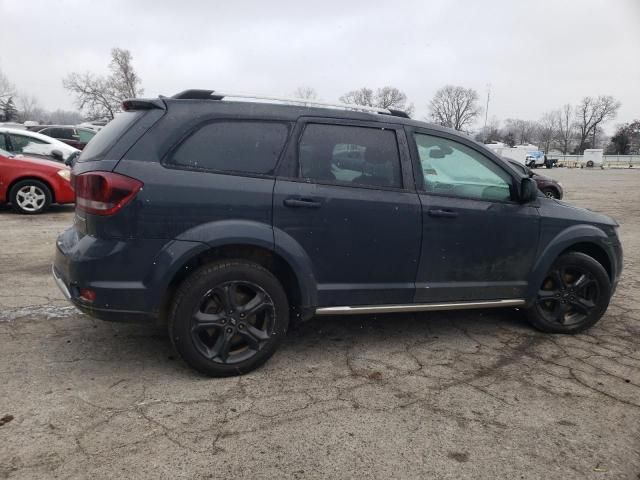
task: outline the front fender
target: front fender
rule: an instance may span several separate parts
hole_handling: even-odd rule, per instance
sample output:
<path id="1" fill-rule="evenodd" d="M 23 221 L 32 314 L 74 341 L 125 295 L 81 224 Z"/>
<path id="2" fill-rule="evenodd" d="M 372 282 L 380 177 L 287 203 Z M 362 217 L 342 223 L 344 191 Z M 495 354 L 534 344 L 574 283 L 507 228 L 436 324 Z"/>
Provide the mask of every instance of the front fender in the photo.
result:
<path id="1" fill-rule="evenodd" d="M 553 263 L 560 255 L 563 252 L 573 245 L 580 243 L 591 243 L 603 249 L 606 253 L 611 264 L 615 266 L 615 261 L 610 241 L 606 233 L 598 227 L 591 225 L 574 225 L 561 231 L 546 244 L 538 256 L 538 260 L 533 267 L 527 293 L 527 299 L 529 304 L 535 300 L 538 291 L 545 277 Z"/>

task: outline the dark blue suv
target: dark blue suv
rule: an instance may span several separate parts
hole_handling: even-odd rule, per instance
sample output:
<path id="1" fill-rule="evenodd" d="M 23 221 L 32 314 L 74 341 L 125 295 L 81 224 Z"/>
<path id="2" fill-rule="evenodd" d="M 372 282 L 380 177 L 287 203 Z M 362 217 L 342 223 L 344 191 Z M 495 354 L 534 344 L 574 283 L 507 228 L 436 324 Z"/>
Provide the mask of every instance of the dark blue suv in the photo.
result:
<path id="1" fill-rule="evenodd" d="M 196 370 L 216 376 L 246 373 L 269 359 L 284 336 L 291 318 L 306 319 L 312 316 L 518 306 L 526 310 L 532 325 L 546 332 L 575 333 L 594 325 L 606 310 L 622 269 L 622 252 L 614 219 L 542 196 L 533 181 L 480 144 L 453 131 L 410 119 L 402 112 L 354 106 L 332 106 L 301 100 L 293 102 L 260 99 L 252 101 L 206 90 L 189 90 L 170 98 L 127 100 L 121 113 L 88 144 L 72 170 L 77 203 L 74 225 L 59 236 L 53 274 L 63 293 L 83 312 L 101 319 L 119 321 L 166 321 L 176 351 Z"/>

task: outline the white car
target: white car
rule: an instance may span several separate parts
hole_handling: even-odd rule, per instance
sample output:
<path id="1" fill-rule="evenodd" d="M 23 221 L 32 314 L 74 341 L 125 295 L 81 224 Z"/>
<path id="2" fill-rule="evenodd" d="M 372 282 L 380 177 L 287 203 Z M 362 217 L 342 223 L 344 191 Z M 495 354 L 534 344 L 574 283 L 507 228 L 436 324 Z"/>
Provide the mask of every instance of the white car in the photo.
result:
<path id="1" fill-rule="evenodd" d="M 27 154 L 51 157 L 58 160 L 63 161 L 79 150 L 65 143 L 50 137 L 32 131 L 0 127 L 0 149 L 16 154 L 22 153 Z"/>

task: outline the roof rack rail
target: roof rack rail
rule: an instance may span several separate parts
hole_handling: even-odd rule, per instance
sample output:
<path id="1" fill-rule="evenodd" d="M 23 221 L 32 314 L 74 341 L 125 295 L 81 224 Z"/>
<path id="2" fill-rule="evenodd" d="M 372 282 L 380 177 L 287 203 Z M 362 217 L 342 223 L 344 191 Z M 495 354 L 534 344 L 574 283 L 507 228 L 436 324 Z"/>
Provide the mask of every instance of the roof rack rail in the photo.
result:
<path id="1" fill-rule="evenodd" d="M 307 106 L 326 108 L 338 108 L 348 110 L 358 111 L 391 115 L 401 117 L 410 118 L 405 112 L 398 110 L 352 104 L 323 102 L 315 100 L 285 97 L 267 96 L 255 94 L 243 93 L 225 93 L 212 90 L 196 89 L 190 89 L 181 92 L 173 96 L 174 99 L 197 99 L 220 100 L 224 98 L 260 100 L 263 101 L 277 102 L 294 105 Z"/>

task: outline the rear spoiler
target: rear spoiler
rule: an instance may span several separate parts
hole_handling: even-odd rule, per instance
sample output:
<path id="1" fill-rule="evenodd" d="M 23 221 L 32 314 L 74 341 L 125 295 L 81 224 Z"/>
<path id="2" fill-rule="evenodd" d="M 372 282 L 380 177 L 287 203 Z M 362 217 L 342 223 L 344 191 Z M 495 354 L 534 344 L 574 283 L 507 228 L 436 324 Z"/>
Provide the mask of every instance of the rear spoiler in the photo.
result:
<path id="1" fill-rule="evenodd" d="M 159 109 L 166 110 L 166 106 L 163 100 L 159 98 L 155 99 L 140 99 L 137 98 L 133 99 L 127 99 L 122 102 L 122 107 L 124 111 L 148 110 L 153 109 Z"/>

